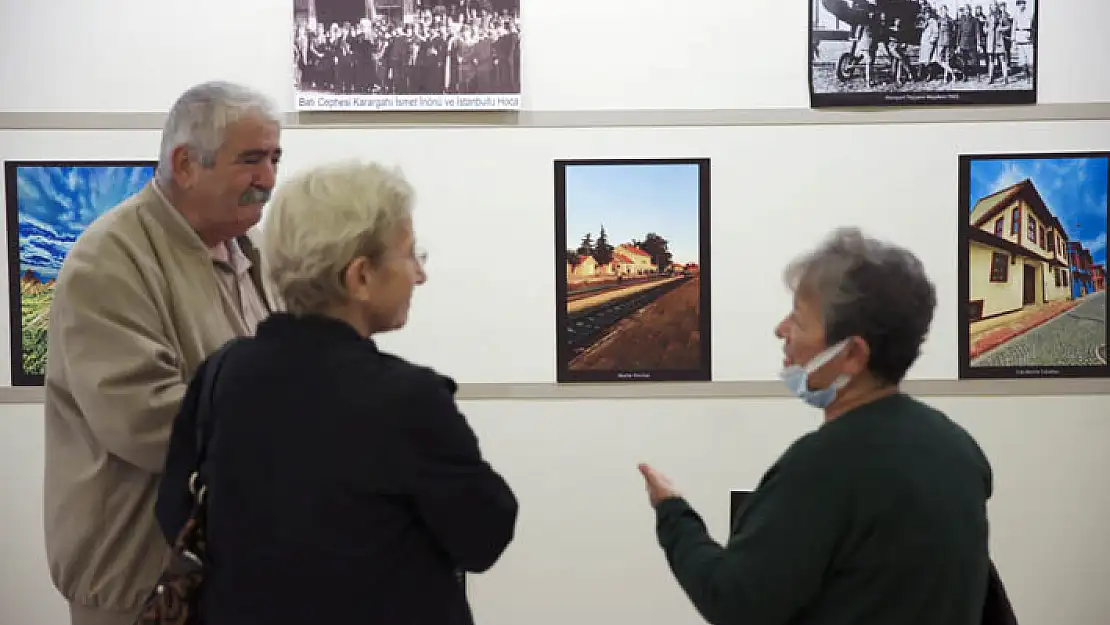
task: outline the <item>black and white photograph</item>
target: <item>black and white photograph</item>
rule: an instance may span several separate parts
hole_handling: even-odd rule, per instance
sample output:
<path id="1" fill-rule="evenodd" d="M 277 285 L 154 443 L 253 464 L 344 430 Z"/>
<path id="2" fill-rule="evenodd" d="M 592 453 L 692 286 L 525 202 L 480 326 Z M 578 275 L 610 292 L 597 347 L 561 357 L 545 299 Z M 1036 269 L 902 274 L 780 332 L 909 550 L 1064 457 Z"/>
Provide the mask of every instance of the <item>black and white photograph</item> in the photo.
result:
<path id="1" fill-rule="evenodd" d="M 520 41 L 521 35 L 520 0 L 294 0 L 293 64 L 295 111 L 501 111 L 521 109 Z"/>
<path id="2" fill-rule="evenodd" d="M 1037 99 L 1037 0 L 810 0 L 809 18 L 810 24 L 810 98 L 812 107 L 865 106 L 985 105 L 1034 104 Z"/>

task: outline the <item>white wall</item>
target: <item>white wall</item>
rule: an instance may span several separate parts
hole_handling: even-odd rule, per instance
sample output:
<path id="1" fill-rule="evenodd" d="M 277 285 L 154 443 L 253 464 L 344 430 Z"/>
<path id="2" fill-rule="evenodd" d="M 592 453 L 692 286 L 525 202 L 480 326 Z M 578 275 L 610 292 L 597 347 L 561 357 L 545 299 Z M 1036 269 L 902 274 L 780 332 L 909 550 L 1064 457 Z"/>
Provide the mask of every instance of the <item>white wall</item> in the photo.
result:
<path id="1" fill-rule="evenodd" d="M 521 0 L 523 107 L 536 110 L 758 109 L 807 107 L 808 0 L 787 2 L 710 0 L 688 10 L 673 0 Z M 5 60 L 0 66 L 0 111 L 164 111 L 179 92 L 192 83 L 217 77 L 253 83 L 292 110 L 293 92 L 291 73 L 292 0 L 194 0 L 188 1 L 113 0 L 109 3 L 80 0 L 7 1 L 0 4 L 0 24 L 5 24 Z M 1038 85 L 1042 104 L 1110 101 L 1110 75 L 1102 68 L 1110 48 L 1102 26 L 1110 21 L 1110 4 L 1093 0 L 1045 2 L 1039 9 Z"/>
<path id="2" fill-rule="evenodd" d="M 771 380 L 778 358 L 769 325 L 787 305 L 776 274 L 783 261 L 836 225 L 853 222 L 910 246 L 923 257 L 941 292 L 936 327 L 913 377 L 952 379 L 956 370 L 957 240 L 956 155 L 961 152 L 1106 149 L 1110 143 L 1109 114 L 1100 121 L 873 125 L 863 111 L 857 125 L 611 129 L 297 129 L 286 132 L 287 172 L 329 157 L 369 156 L 403 164 L 422 191 L 418 225 L 431 250 L 433 279 L 418 296 L 411 329 L 388 340 L 402 353 L 432 363 L 465 382 L 551 381 L 554 371 L 550 257 L 552 158 L 620 156 L 710 156 L 713 160 L 714 366 L 718 379 Z M 465 404 L 488 455 L 514 486 L 523 504 L 518 537 L 497 568 L 472 580 L 473 605 L 481 625 L 553 625 L 567 623 L 693 625 L 701 622 L 673 582 L 654 540 L 652 520 L 634 464 L 646 458 L 671 475 L 702 512 L 716 537 L 725 538 L 729 489 L 753 485 L 790 440 L 816 424 L 816 414 L 786 399 L 594 400 L 553 402 L 490 401 Z M 292 110 L 291 3 L 284 0 L 196 0 L 185 2 L 57 0 L 0 2 L 0 158 L 151 158 L 156 153 L 156 130 L 4 130 L 5 113 L 70 113 L 51 122 L 83 126 L 87 113 L 162 113 L 186 85 L 219 77 L 253 84 Z M 735 2 L 715 0 L 690 9 L 666 0 L 522 0 L 524 109 L 587 114 L 591 111 L 700 110 L 806 108 L 806 2 Z M 978 437 L 994 464 L 997 494 L 991 505 L 992 546 L 1024 625 L 1106 625 L 1110 620 L 1110 546 L 1103 542 L 1110 517 L 1107 397 L 1075 396 L 935 398 Z M 66 610 L 46 578 L 41 526 L 42 406 L 0 404 L 0 625 L 64 625 Z M 1039 86 L 1041 103 L 1110 102 L 1108 4 L 1091 0 L 1046 3 L 1040 8 Z M 535 251 L 538 279 L 513 293 L 513 306 L 489 312 L 481 300 L 505 295 L 499 276 L 469 276 L 466 295 L 450 286 L 461 262 L 485 267 L 482 250 L 457 244 L 459 233 L 503 232 L 507 222 L 519 228 L 522 245 Z M 768 273 L 750 292 L 737 288 L 729 273 L 751 272 L 754 266 Z M 458 327 L 481 332 L 486 344 L 459 342 Z M 7 381 L 9 363 L 0 361 L 0 380 Z"/>
<path id="3" fill-rule="evenodd" d="M 841 224 L 854 224 L 909 247 L 921 257 L 938 290 L 938 311 L 922 356 L 909 375 L 911 379 L 957 379 L 960 231 L 966 221 L 956 196 L 959 153 L 1094 150 L 1107 147 L 1110 121 L 658 128 L 294 129 L 284 131 L 282 175 L 334 158 L 364 157 L 399 165 L 417 187 L 416 236 L 429 251 L 429 282 L 418 289 L 408 328 L 382 338 L 384 344 L 451 372 L 462 383 L 543 383 L 555 380 L 555 321 L 553 159 L 634 156 L 703 156 L 711 158 L 713 369 L 715 381 L 777 381 L 780 345 L 770 330 L 791 306 L 779 272 L 791 258 Z M 0 159 L 77 158 L 148 158 L 157 151 L 158 131 L 0 131 Z M 474 354 L 496 354 L 475 360 Z"/>
<path id="4" fill-rule="evenodd" d="M 480 402 L 464 404 L 487 455 L 519 494 L 521 509 L 517 539 L 490 573 L 471 577 L 472 606 L 481 625 L 532 625 L 597 624 L 696 625 L 701 622 L 673 580 L 654 538 L 654 524 L 635 464 L 647 459 L 669 474 L 703 515 L 716 538 L 726 539 L 729 489 L 753 487 L 765 469 L 795 436 L 816 425 L 817 414 L 794 400 L 732 400 Z M 1105 544 L 1110 498 L 1104 481 L 1110 467 L 1105 441 L 1110 438 L 1104 398 L 1074 397 L 937 399 L 933 403 L 961 422 L 978 438 L 994 465 L 996 494 L 991 503 L 992 547 L 1023 625 L 1104 625 L 1110 621 L 1110 549 Z M 64 605 L 47 582 L 41 535 L 41 407 L 5 406 L 0 414 L 0 492 L 5 512 L 0 541 L 0 621 L 6 625 L 65 625 Z"/>

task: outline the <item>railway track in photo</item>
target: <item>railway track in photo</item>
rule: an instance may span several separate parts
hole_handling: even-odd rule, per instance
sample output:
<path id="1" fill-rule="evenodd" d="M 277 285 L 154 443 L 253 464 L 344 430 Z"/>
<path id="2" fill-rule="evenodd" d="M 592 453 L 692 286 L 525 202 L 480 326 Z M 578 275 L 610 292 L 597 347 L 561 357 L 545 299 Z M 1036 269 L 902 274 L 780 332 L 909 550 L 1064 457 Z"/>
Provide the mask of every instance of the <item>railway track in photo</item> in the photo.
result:
<path id="1" fill-rule="evenodd" d="M 581 286 L 572 291 L 568 292 L 566 301 L 570 302 L 593 296 L 609 291 L 621 289 L 641 283 L 656 281 L 660 279 L 658 276 L 648 276 L 644 277 L 627 278 L 621 281 L 614 280 Z"/>
<path id="2" fill-rule="evenodd" d="M 642 309 L 661 297 L 690 280 L 690 275 L 677 278 L 662 281 L 659 285 L 634 292 L 624 296 L 616 295 L 612 299 L 587 308 L 568 313 L 565 339 L 572 359 L 605 337 L 614 326 L 630 315 Z"/>

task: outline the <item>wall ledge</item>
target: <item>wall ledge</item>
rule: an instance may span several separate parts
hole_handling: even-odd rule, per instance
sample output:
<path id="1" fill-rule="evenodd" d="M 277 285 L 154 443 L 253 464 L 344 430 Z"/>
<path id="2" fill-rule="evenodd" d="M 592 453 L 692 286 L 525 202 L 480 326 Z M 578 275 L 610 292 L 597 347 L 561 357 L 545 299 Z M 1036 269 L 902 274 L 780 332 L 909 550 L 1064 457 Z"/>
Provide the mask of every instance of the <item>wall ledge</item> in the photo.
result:
<path id="1" fill-rule="evenodd" d="M 562 128 L 756 126 L 909 124 L 1072 121 L 1110 120 L 1110 102 L 1099 103 L 1063 103 L 1013 106 L 907 107 L 844 109 L 779 108 L 710 110 L 638 110 L 471 112 L 286 112 L 285 129 L 386 128 Z M 161 130 L 166 113 L 141 111 L 0 111 L 0 130 Z"/>
<path id="2" fill-rule="evenodd" d="M 651 399 L 724 399 L 785 398 L 790 396 L 779 381 L 728 381 L 697 383 L 560 384 L 548 383 L 464 383 L 459 385 L 457 399 L 467 401 L 530 401 L 595 399 L 604 400 Z M 1026 380 L 910 380 L 904 383 L 903 390 L 912 395 L 922 397 L 974 397 L 1017 396 L 1110 395 L 1110 379 L 1030 379 Z M 43 387 L 0 387 L 0 404 L 42 404 Z"/>

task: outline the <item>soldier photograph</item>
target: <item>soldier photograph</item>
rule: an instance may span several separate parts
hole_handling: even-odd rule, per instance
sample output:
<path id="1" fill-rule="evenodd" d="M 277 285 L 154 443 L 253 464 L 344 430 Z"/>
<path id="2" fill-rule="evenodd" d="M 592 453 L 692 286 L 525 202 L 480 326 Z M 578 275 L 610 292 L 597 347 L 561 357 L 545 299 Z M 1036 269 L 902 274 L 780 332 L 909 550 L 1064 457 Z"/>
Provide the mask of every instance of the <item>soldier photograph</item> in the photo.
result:
<path id="1" fill-rule="evenodd" d="M 298 109 L 367 110 L 382 108 L 428 109 L 519 109 L 520 81 L 520 29 L 519 0 L 294 0 L 294 80 Z"/>
<path id="2" fill-rule="evenodd" d="M 1036 103 L 1036 70 L 1037 22 L 1035 0 L 810 0 L 810 90 L 812 107 L 1017 104 Z"/>

